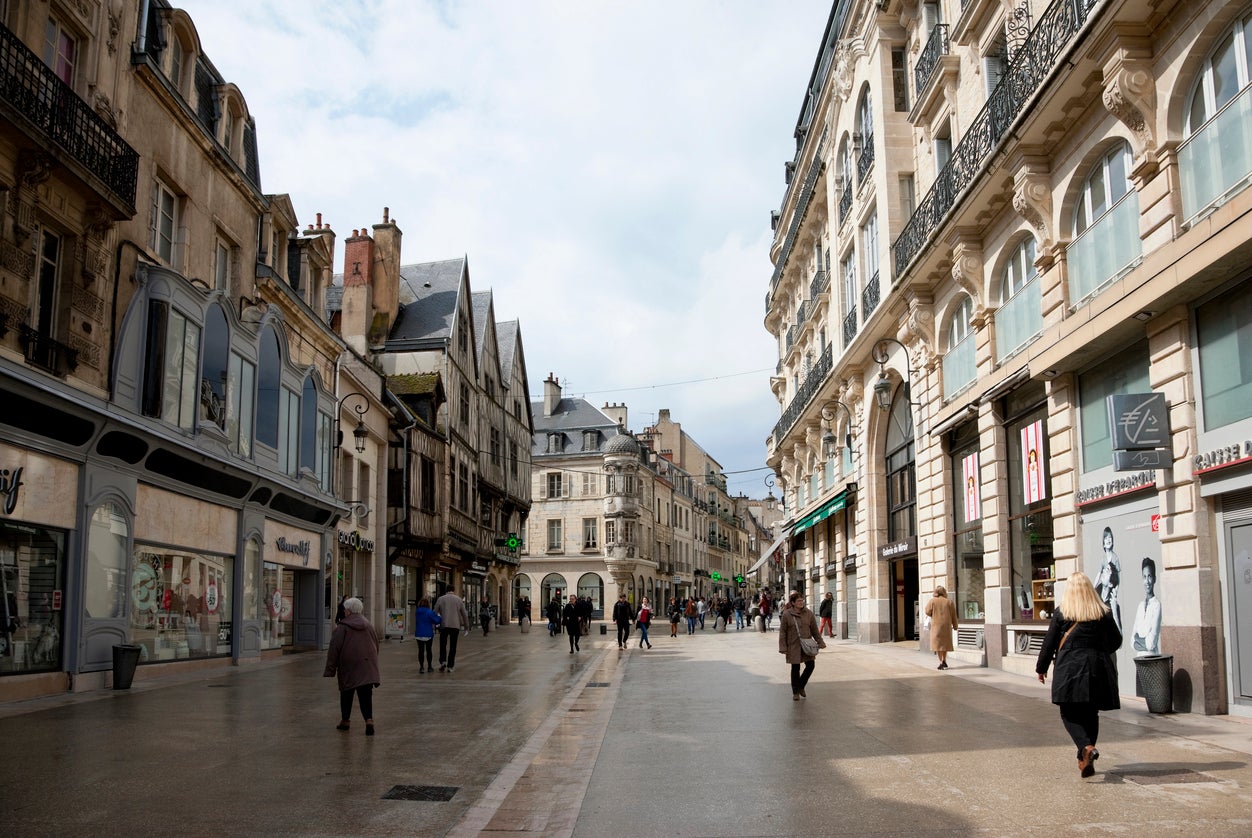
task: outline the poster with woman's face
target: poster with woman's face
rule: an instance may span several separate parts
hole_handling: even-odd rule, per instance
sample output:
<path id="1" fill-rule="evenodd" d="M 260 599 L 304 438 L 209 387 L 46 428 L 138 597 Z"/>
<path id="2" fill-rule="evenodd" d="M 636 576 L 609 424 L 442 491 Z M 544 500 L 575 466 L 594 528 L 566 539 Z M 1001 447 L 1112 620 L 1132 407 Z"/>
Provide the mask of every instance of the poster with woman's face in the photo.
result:
<path id="1" fill-rule="evenodd" d="M 1123 642 L 1117 656 L 1120 688 L 1124 695 L 1136 695 L 1134 657 L 1162 654 L 1161 639 L 1162 614 L 1160 581 L 1161 555 L 1159 536 L 1152 528 L 1153 504 L 1139 510 L 1101 518 L 1083 517 L 1083 568 L 1094 584 L 1097 592 L 1109 607 L 1122 634 Z"/>

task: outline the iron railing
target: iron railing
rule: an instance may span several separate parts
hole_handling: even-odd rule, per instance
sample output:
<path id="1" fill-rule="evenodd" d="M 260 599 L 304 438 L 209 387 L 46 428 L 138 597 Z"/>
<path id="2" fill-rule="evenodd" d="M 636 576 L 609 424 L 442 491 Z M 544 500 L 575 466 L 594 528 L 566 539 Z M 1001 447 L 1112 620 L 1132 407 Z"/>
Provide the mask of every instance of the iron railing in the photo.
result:
<path id="1" fill-rule="evenodd" d="M 1028 101 L 1040 86 L 1100 0 L 1055 0 L 1044 13 L 1026 41 L 1014 55 L 1008 69 L 961 141 L 893 245 L 894 276 L 901 277 L 954 206 L 956 198 L 970 185 Z"/>
<path id="2" fill-rule="evenodd" d="M 19 327 L 19 341 L 23 349 L 27 362 L 56 376 L 64 376 L 77 368 L 78 358 L 78 351 L 22 323 Z"/>
<path id="3" fill-rule="evenodd" d="M 810 299 L 815 300 L 828 289 L 829 283 L 829 275 L 825 270 L 820 270 L 815 273 L 810 285 Z"/>
<path id="4" fill-rule="evenodd" d="M 771 290 L 775 289 L 784 271 L 804 216 L 823 167 L 823 152 L 826 138 L 824 133 L 819 141 L 794 206 L 790 223 L 770 283 Z"/>
<path id="5" fill-rule="evenodd" d="M 796 422 L 818 391 L 831 370 L 833 361 L 833 345 L 827 345 L 817 363 L 810 371 L 806 378 L 774 427 L 773 434 L 776 444 L 780 443 Z"/>
<path id="6" fill-rule="evenodd" d="M 857 310 L 854 302 L 850 308 L 843 321 L 843 328 L 844 348 L 846 349 L 854 339 L 858 331 L 858 323 Z"/>
<path id="7" fill-rule="evenodd" d="M 797 309 L 795 320 L 795 326 L 798 328 L 802 326 L 806 321 L 810 311 L 809 301 L 806 300 L 801 302 Z"/>
<path id="8" fill-rule="evenodd" d="M 841 226 L 844 223 L 849 213 L 852 203 L 852 198 L 853 186 L 849 179 L 841 191 L 839 203 L 839 221 Z"/>
<path id="9" fill-rule="evenodd" d="M 940 58 L 949 53 L 948 25 L 940 23 L 935 26 L 919 56 L 914 70 L 915 78 L 915 95 L 918 101 L 922 100 L 923 93 L 938 66 Z"/>
<path id="10" fill-rule="evenodd" d="M 858 186 L 863 184 L 873 167 L 874 161 L 874 148 L 872 135 L 867 135 L 866 141 L 857 159 L 857 180 Z"/>
<path id="11" fill-rule="evenodd" d="M 880 291 L 879 272 L 875 271 L 873 275 L 866 285 L 862 292 L 862 310 L 864 318 L 868 319 L 869 315 L 877 308 L 880 300 Z"/>
<path id="12" fill-rule="evenodd" d="M 111 194 L 130 214 L 134 215 L 139 156 L 137 152 L 7 27 L 0 25 L 0 99 L 47 137 L 51 144 L 57 146 L 102 181 Z"/>

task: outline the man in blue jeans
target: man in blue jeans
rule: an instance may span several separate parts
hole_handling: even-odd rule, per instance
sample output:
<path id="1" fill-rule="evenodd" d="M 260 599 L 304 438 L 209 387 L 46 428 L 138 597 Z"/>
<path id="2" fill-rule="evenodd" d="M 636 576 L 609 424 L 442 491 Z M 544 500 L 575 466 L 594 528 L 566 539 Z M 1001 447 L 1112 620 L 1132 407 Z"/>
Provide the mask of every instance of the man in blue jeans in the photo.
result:
<path id="1" fill-rule="evenodd" d="M 439 651 L 440 671 L 452 673 L 455 662 L 456 650 L 460 633 L 464 630 L 468 630 L 469 622 L 467 611 L 463 600 L 450 589 L 437 600 L 433 609 L 440 619 L 439 629 L 440 633 Z"/>
<path id="2" fill-rule="evenodd" d="M 745 614 L 746 602 L 743 596 L 737 596 L 734 601 L 733 605 L 736 617 L 736 629 L 739 630 L 745 628 Z"/>

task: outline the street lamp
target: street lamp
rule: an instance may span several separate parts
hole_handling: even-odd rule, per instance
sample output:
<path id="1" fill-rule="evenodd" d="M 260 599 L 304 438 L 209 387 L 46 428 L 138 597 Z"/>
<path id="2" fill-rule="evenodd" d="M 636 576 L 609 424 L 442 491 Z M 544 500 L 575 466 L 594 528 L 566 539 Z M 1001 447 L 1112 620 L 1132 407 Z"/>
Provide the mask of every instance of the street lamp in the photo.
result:
<path id="1" fill-rule="evenodd" d="M 336 407 L 341 408 L 346 400 L 355 396 L 362 399 L 362 403 L 358 405 L 353 405 L 351 409 L 357 414 L 358 418 L 356 425 L 352 432 L 354 439 L 354 446 L 357 453 L 364 453 L 368 432 L 362 418 L 369 409 L 368 397 L 358 392 L 351 392 L 340 399 Z M 343 441 L 343 433 L 339 412 L 337 408 L 335 422 L 337 431 L 335 448 L 341 448 Z"/>
<path id="2" fill-rule="evenodd" d="M 768 494 L 767 500 L 772 504 L 777 502 L 772 490 L 775 485 L 775 481 L 772 475 L 767 475 L 764 480 L 765 485 L 767 486 Z"/>
<path id="3" fill-rule="evenodd" d="M 825 425 L 825 431 L 822 436 L 823 452 L 826 459 L 830 459 L 834 453 L 836 438 L 833 432 L 833 424 L 835 417 L 832 407 L 842 408 L 847 415 L 849 420 L 848 430 L 845 434 L 845 447 L 850 450 L 852 446 L 852 434 L 851 429 L 855 420 L 851 411 L 848 407 L 837 399 L 821 407 L 821 416 Z"/>
<path id="4" fill-rule="evenodd" d="M 876 401 L 880 409 L 885 412 L 891 409 L 893 387 L 885 372 L 885 365 L 889 357 L 887 343 L 893 343 L 899 346 L 904 353 L 906 362 L 906 376 L 903 382 L 903 395 L 907 404 L 915 406 L 911 399 L 910 387 L 911 375 L 911 364 L 907 348 L 898 339 L 887 337 L 878 340 L 873 347 L 872 356 L 875 361 L 880 364 L 880 377 L 873 387 Z"/>

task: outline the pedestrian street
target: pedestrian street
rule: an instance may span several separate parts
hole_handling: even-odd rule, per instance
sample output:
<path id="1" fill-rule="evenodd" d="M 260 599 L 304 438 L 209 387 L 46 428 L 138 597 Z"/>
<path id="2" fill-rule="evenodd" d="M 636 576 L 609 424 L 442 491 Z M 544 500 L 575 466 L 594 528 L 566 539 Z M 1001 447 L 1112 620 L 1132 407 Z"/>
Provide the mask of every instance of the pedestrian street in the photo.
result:
<path id="1" fill-rule="evenodd" d="M 376 736 L 365 737 L 358 714 L 348 732 L 337 732 L 338 698 L 320 653 L 293 655 L 248 666 L 164 679 L 138 678 L 131 690 L 54 697 L 0 706 L 0 732 L 14 766 L 0 787 L 0 835 L 167 835 L 428 836 L 508 835 L 563 836 L 1055 835 L 1059 829 L 1090 835 L 1252 835 L 1252 721 L 1235 717 L 1153 716 L 1134 698 L 1103 716 L 1097 774 L 1080 780 L 1069 741 L 1045 688 L 1031 679 L 953 661 L 950 671 L 936 672 L 933 657 L 908 647 L 828 641 L 802 701 L 793 701 L 775 633 L 702 630 L 691 636 L 652 631 L 653 649 L 616 649 L 613 633 L 592 632 L 572 656 L 563 637 L 548 637 L 541 624 L 525 635 L 513 625 L 462 638 L 455 674 L 418 674 L 414 641 L 388 641 L 381 652 L 382 687 L 375 691 Z"/>

